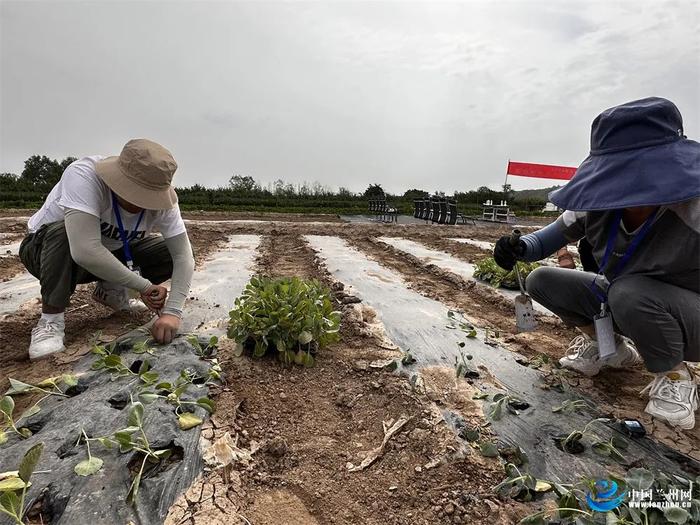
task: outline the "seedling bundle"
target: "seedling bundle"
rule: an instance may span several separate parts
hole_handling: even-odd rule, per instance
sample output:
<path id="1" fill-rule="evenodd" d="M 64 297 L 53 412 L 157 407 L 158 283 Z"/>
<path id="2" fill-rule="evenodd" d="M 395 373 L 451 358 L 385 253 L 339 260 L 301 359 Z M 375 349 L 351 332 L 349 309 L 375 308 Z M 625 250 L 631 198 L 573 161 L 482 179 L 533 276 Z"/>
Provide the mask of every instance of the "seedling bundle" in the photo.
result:
<path id="1" fill-rule="evenodd" d="M 474 270 L 474 277 L 487 282 L 497 288 L 500 287 L 515 290 L 519 289 L 517 278 L 515 270 L 507 271 L 500 267 L 495 261 L 493 257 L 488 257 L 476 262 Z M 520 272 L 521 277 L 524 281 L 527 275 L 541 265 L 537 263 L 517 262 L 517 266 Z"/>
<path id="2" fill-rule="evenodd" d="M 241 296 L 235 300 L 235 307 L 230 313 L 228 336 L 236 342 L 239 355 L 248 348 L 255 357 L 261 357 L 271 350 L 276 351 L 279 358 L 286 365 L 294 363 L 306 366 L 313 366 L 315 350 L 338 340 L 340 313 L 334 310 L 329 289 L 316 280 L 303 280 L 296 277 L 290 278 L 271 279 L 262 277 L 254 277 L 246 287 Z"/>

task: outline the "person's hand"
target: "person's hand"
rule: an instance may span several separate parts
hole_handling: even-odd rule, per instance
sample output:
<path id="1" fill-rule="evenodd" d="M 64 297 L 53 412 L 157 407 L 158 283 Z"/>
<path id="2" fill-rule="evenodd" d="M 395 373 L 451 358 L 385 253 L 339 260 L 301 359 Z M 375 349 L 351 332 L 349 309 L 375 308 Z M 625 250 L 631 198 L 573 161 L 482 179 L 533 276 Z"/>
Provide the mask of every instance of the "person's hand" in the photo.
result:
<path id="1" fill-rule="evenodd" d="M 163 314 L 155 321 L 150 330 L 153 337 L 159 344 L 170 343 L 176 335 L 180 327 L 181 319 L 176 316 L 168 314 Z"/>
<path id="2" fill-rule="evenodd" d="M 140 295 L 143 302 L 153 311 L 158 311 L 162 309 L 165 303 L 169 291 L 164 286 L 158 285 L 151 285 L 144 291 Z"/>
<path id="3" fill-rule="evenodd" d="M 525 251 L 525 244 L 522 240 L 518 240 L 514 246 L 511 242 L 511 236 L 502 236 L 496 243 L 494 249 L 494 259 L 499 266 L 508 271 L 512 270 L 518 258 L 522 257 Z"/>
<path id="4" fill-rule="evenodd" d="M 575 262 L 570 252 L 569 252 L 566 247 L 560 249 L 557 253 L 558 263 L 561 268 L 574 269 L 576 268 Z"/>

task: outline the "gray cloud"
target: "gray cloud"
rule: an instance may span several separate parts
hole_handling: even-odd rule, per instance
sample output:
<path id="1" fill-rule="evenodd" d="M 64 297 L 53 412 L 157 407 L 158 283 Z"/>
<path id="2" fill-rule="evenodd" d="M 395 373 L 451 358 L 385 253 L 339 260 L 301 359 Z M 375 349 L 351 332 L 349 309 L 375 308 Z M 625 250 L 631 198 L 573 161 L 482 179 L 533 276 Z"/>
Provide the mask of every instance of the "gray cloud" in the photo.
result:
<path id="1" fill-rule="evenodd" d="M 618 2 L 318 3 L 225 2 L 1 1 L 0 6 L 0 171 L 20 172 L 23 160 L 36 152 L 58 157 L 69 155 L 116 154 L 127 139 L 139 136 L 154 138 L 171 149 L 179 163 L 178 184 L 223 185 L 232 173 L 248 174 L 265 183 L 281 177 L 291 182 L 318 180 L 327 185 L 362 190 L 369 182 L 379 182 L 393 192 L 415 187 L 448 191 L 501 184 L 507 159 L 575 165 L 587 154 L 590 120 L 604 108 L 632 99 L 652 95 L 666 96 L 680 105 L 690 138 L 700 138 L 700 8 L 696 2 Z M 516 187 L 533 187 L 548 181 L 513 180 Z"/>

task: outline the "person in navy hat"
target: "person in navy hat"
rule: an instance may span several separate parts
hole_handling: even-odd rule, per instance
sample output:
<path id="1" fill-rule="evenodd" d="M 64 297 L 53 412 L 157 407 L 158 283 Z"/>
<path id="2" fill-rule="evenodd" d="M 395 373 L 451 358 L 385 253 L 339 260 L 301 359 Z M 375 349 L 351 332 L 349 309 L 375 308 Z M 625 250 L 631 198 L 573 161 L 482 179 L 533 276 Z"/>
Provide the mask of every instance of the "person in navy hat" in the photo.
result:
<path id="1" fill-rule="evenodd" d="M 582 334 L 572 341 L 567 355 L 560 360 L 562 366 L 594 377 L 602 368 L 628 368 L 642 361 L 655 378 L 644 390 L 649 396 L 646 413 L 681 429 L 693 429 L 698 405 L 698 386 L 687 363 L 700 361 L 700 143 L 685 138 L 681 114 L 673 103 L 663 98 L 652 97 L 626 103 L 603 111 L 592 123 L 590 155 L 581 163 L 570 183 L 548 195 L 551 201 L 566 211 L 553 223 L 512 243 L 508 235 L 499 239 L 494 250 L 495 261 L 504 269 L 511 270 L 517 260 L 534 261 L 545 258 L 567 244 L 585 238 L 590 245 L 600 272 L 573 272 L 563 268 L 541 267 L 532 272 L 526 280 L 527 291 L 534 299 L 561 318 L 567 325 L 577 327 Z M 634 341 L 635 350 L 622 336 Z"/>

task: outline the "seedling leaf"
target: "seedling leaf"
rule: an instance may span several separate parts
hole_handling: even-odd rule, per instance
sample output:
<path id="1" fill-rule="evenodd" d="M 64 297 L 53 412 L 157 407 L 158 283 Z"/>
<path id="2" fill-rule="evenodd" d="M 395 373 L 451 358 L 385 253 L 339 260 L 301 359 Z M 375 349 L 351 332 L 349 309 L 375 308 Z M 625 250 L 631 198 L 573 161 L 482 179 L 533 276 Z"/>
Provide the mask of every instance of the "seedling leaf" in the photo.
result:
<path id="1" fill-rule="evenodd" d="M 31 391 L 37 389 L 34 386 L 14 379 L 9 377 L 10 386 L 10 390 L 9 388 L 5 395 L 23 394 Z"/>
<path id="2" fill-rule="evenodd" d="M 203 420 L 197 416 L 189 412 L 185 412 L 179 415 L 178 421 L 179 425 L 182 430 L 188 430 L 197 426 L 203 423 Z"/>
<path id="3" fill-rule="evenodd" d="M 215 402 L 208 398 L 204 397 L 197 400 L 197 404 L 206 410 L 211 414 L 215 411 L 216 407 Z"/>
<path id="4" fill-rule="evenodd" d="M 647 490 L 654 484 L 654 475 L 649 470 L 642 468 L 629 469 L 625 478 L 628 485 L 632 488 L 638 490 Z"/>
<path id="5" fill-rule="evenodd" d="M 89 476 L 96 473 L 102 468 L 103 464 L 103 460 L 98 457 L 93 456 L 78 463 L 74 468 L 75 473 L 81 476 Z"/>
<path id="6" fill-rule="evenodd" d="M 4 396 L 0 401 L 0 411 L 6 416 L 8 420 L 12 420 L 12 415 L 14 410 L 15 404 L 13 399 L 9 396 Z"/>
<path id="7" fill-rule="evenodd" d="M 144 408 L 143 404 L 139 402 L 134 402 L 128 416 L 128 423 L 130 427 L 141 427 L 143 423 L 143 418 Z"/>
<path id="8" fill-rule="evenodd" d="M 26 484 L 21 478 L 17 477 L 8 477 L 0 481 L 0 492 L 12 491 L 21 490 L 25 488 Z"/>
<path id="9" fill-rule="evenodd" d="M 497 457 L 499 454 L 497 447 L 494 443 L 488 441 L 484 441 L 479 443 L 479 447 L 481 455 L 485 457 Z"/>
<path id="10" fill-rule="evenodd" d="M 0 492 L 0 506 L 8 512 L 18 517 L 21 513 L 21 503 L 20 499 L 14 491 Z"/>
<path id="11" fill-rule="evenodd" d="M 65 385 L 69 387 L 75 386 L 78 384 L 78 380 L 76 376 L 70 374 L 66 374 L 62 376 L 62 380 Z"/>
<path id="12" fill-rule="evenodd" d="M 42 443 L 37 443 L 26 452 L 21 462 L 18 470 L 19 472 L 19 477 L 26 483 L 28 483 L 36 467 L 43 452 L 44 444 Z"/>
<path id="13" fill-rule="evenodd" d="M 684 509 L 679 507 L 669 507 L 664 510 L 664 516 L 668 521 L 668 522 L 680 525 L 687 523 L 690 518 L 690 514 Z"/>

